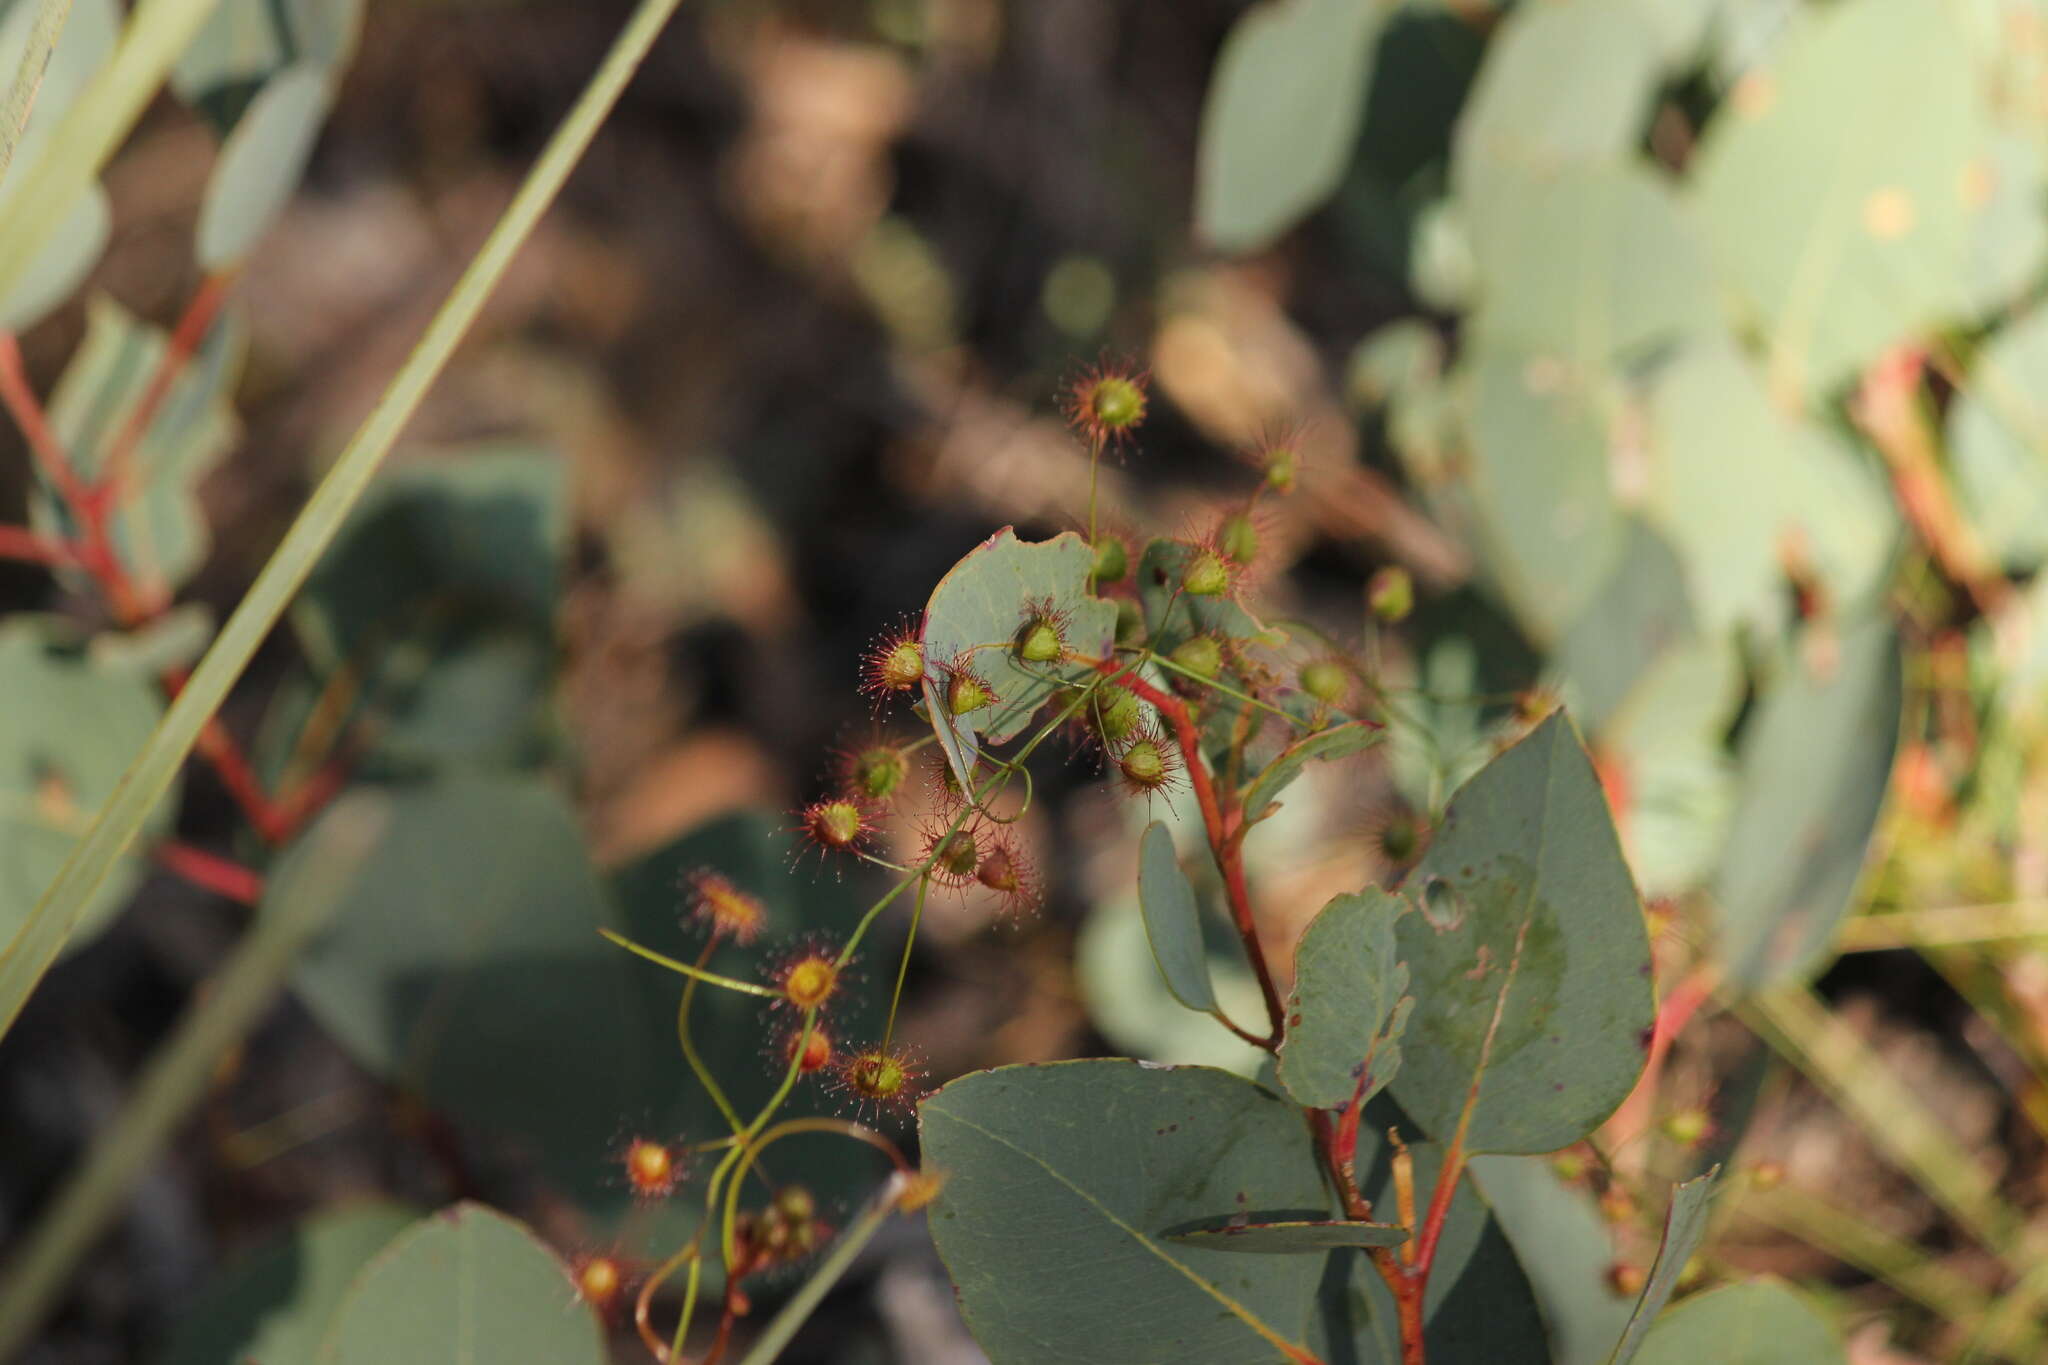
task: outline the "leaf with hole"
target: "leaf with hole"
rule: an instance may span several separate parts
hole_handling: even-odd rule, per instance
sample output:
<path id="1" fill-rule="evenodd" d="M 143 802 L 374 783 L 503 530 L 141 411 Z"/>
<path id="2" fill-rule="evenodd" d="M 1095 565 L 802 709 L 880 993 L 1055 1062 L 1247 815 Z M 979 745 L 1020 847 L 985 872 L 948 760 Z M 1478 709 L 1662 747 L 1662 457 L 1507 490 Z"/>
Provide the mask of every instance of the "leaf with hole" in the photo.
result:
<path id="1" fill-rule="evenodd" d="M 1400 898 L 1373 887 L 1360 894 L 1334 897 L 1312 920 L 1296 945 L 1293 987 L 1287 1003 L 1285 1036 L 1278 1053 L 1278 1078 L 1290 1096 L 1307 1108 L 1333 1109 L 1376 1094 L 1393 1079 L 1400 1066 L 1399 1038 L 1414 1001 L 1405 995 L 1410 973 L 1396 957 L 1395 922 L 1407 908 Z"/>
<path id="2" fill-rule="evenodd" d="M 386 1365 L 400 1361 L 545 1361 L 552 1365 L 605 1365 L 609 1358 L 596 1315 L 573 1293 L 566 1266 L 526 1226 L 480 1205 L 465 1202 L 419 1221 L 376 1256 L 355 1282 L 324 1335 L 315 1358 L 319 1365 Z"/>
<path id="3" fill-rule="evenodd" d="M 1396 921 L 1400 956 L 1410 968 L 1417 1003 L 1402 1039 L 1402 1066 L 1392 1092 L 1429 1134 L 1445 1142 L 1459 1129 L 1469 1101 L 1468 1152 L 1550 1152 L 1588 1134 L 1618 1106 L 1637 1081 L 1654 1012 L 1649 949 L 1639 900 L 1616 836 L 1598 778 L 1568 719 L 1558 711 L 1492 761 L 1455 793 L 1428 851 L 1409 881 L 1424 911 Z"/>

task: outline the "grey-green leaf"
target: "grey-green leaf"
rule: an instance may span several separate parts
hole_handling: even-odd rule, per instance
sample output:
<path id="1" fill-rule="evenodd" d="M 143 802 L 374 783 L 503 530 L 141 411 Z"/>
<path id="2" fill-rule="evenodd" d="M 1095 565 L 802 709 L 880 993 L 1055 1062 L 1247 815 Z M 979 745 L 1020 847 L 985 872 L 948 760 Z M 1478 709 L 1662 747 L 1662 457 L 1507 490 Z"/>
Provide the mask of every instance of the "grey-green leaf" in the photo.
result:
<path id="1" fill-rule="evenodd" d="M 1559 711 L 1491 762 L 1455 793 L 1431 846 L 1409 883 L 1423 911 L 1396 922 L 1400 954 L 1412 972 L 1417 1003 L 1402 1040 L 1403 1062 L 1392 1091 L 1427 1132 L 1447 1140 L 1476 1087 L 1466 1146 L 1471 1152 L 1546 1152 L 1562 1147 L 1596 1128 L 1632 1089 L 1644 1061 L 1644 1041 L 1654 1016 L 1649 949 L 1638 896 L 1619 846 L 1599 780 L 1569 721 Z"/>
<path id="2" fill-rule="evenodd" d="M 391 1365 L 395 1362 L 530 1361 L 559 1365 L 605 1365 L 609 1358 L 596 1317 L 574 1292 L 564 1264 L 524 1225 L 477 1204 L 460 1204 L 418 1222 L 376 1257 L 355 1283 L 325 1334 L 316 1357 L 319 1365 Z"/>
<path id="3" fill-rule="evenodd" d="M 240 1365 L 252 1361 L 289 1365 L 311 1361 L 332 1316 L 361 1268 L 418 1218 L 415 1210 L 388 1202 L 365 1202 L 316 1213 L 231 1264 L 184 1310 L 161 1365 Z"/>
<path id="4" fill-rule="evenodd" d="M 1147 937 L 1160 972 L 1173 996 L 1188 1008 L 1205 1013 L 1217 1009 L 1194 891 L 1180 865 L 1172 834 L 1163 822 L 1153 821 L 1141 839 L 1138 889 Z"/>
<path id="5" fill-rule="evenodd" d="M 1969 515 L 1970 524 L 2009 567 L 2032 570 L 2048 560 L 2048 307 L 2034 306 L 2002 327 L 1978 356 L 1947 415 L 1947 437 L 1956 489 Z"/>
<path id="6" fill-rule="evenodd" d="M 1848 379 L 1884 347 L 1970 309 L 1980 290 L 1973 268 L 1981 223 L 1992 200 L 1992 132 L 1970 52 L 1949 7 L 1912 0 L 1862 0 L 1801 12 L 1797 29 L 1772 67 L 1751 73 L 1705 128 L 1693 165 L 1697 204 L 1723 275 L 1762 322 L 1769 342 L 1774 390 L 1794 396 L 1822 395 Z"/>
<path id="7" fill-rule="evenodd" d="M 1337 186 L 1350 159 L 1365 106 L 1377 37 L 1392 7 L 1381 0 L 1267 0 L 1244 13 L 1225 40 L 1205 99 L 1197 156 L 1196 229 L 1204 239 L 1227 251 L 1261 248 L 1323 202 Z"/>
<path id="8" fill-rule="evenodd" d="M 963 1316 L 993 1365 L 1037 1365 L 1054 1358 L 1076 1365 L 1125 1365 L 1142 1360 L 1217 1365 L 1278 1358 L 1277 1339 L 1301 1344 L 1314 1303 L 1317 1279 L 1291 1257 L 1242 1256 L 1174 1244 L 1166 1234 L 1178 1225 L 1243 1209 L 1328 1209 L 1328 1196 L 1297 1107 L 1248 1081 L 1209 1068 L 1151 1067 L 1119 1059 L 1010 1067 L 969 1075 L 942 1088 L 920 1106 L 924 1160 L 947 1179 L 930 1213 L 931 1235 L 955 1283 Z"/>
<path id="9" fill-rule="evenodd" d="M 964 783 L 973 781 L 977 737 L 999 744 L 1015 736 L 1062 684 L 1089 674 L 1088 666 L 1069 663 L 1026 664 L 1004 643 L 1016 638 L 1034 604 L 1057 618 L 1065 652 L 1087 658 L 1107 660 L 1113 647 L 1116 607 L 1086 591 L 1094 556 L 1081 536 L 1067 532 L 1042 543 L 1023 542 L 1007 526 L 961 559 L 937 585 L 927 605 L 922 632 L 926 669 L 923 693 L 938 740 L 957 777 Z M 991 705 L 955 715 L 947 704 L 948 669 L 969 669 L 995 697 Z"/>
<path id="10" fill-rule="evenodd" d="M 1296 944 L 1294 983 L 1287 1006 L 1285 1036 L 1278 1054 L 1278 1078 L 1289 1094 L 1307 1108 L 1334 1109 L 1377 1093 L 1393 1079 L 1400 1065 L 1399 1039 L 1407 1014 L 1408 968 L 1397 960 L 1395 923 L 1406 907 L 1400 898 L 1372 887 L 1361 894 L 1337 896 L 1318 913 Z"/>
<path id="11" fill-rule="evenodd" d="M 1556 1365 L 1605 1365 L 1616 1341 L 1628 1322 L 1632 1304 L 1613 1288 L 1608 1275 L 1617 1254 L 1613 1234 L 1588 1190 L 1563 1183 L 1546 1157 L 1480 1156 L 1471 1161 L 1470 1171 L 1527 1272 L 1543 1312 Z"/>
<path id="12" fill-rule="evenodd" d="M 1636 1358 L 1636 1365 L 1698 1365 L 1706 1360 L 1718 1365 L 1842 1365 L 1846 1360 L 1840 1339 L 1832 1327 L 1797 1295 L 1776 1281 L 1758 1281 L 1722 1287 L 1690 1298 L 1660 1316 Z"/>
<path id="13" fill-rule="evenodd" d="M 1261 771 L 1246 790 L 1242 805 L 1243 816 L 1247 823 L 1262 818 L 1275 803 L 1281 792 L 1298 777 L 1311 761 L 1337 759 L 1361 752 L 1379 742 L 1383 735 L 1382 727 L 1372 722 L 1355 721 L 1338 724 L 1311 734 L 1286 748 Z"/>
<path id="14" fill-rule="evenodd" d="M 1746 726 L 1740 749 L 1737 804 L 1714 893 L 1719 919 L 1719 952 L 1729 984 L 1751 992 L 1801 978 L 1819 966 L 1835 928 L 1851 904 L 1883 801 L 1901 726 L 1903 679 L 1899 642 L 1888 619 L 1844 623 L 1831 643 L 1807 637 L 1781 662 L 1781 677 L 1762 697 Z"/>
<path id="15" fill-rule="evenodd" d="M 253 97 L 275 74 L 304 61 L 337 71 L 351 59 L 358 39 L 365 0 L 220 0 L 174 68 L 169 84 L 178 97 L 198 107 L 222 134 L 230 132 L 247 110 Z"/>
<path id="16" fill-rule="evenodd" d="M 1271 1214 L 1254 1213 L 1206 1222 L 1214 1224 L 1169 1232 L 1169 1240 L 1197 1248 L 1245 1254 L 1320 1254 L 1346 1247 L 1391 1247 L 1408 1241 L 1408 1230 L 1396 1224 L 1326 1219 L 1274 1219 Z"/>
<path id="17" fill-rule="evenodd" d="M 161 719 L 162 705 L 153 682 L 128 671 L 94 667 L 54 618 L 16 614 L 0 624 L 0 750 L 0 787 L 4 787 L 6 818 L 0 822 L 0 939 L 13 935 L 69 854 L 74 840 L 114 790 L 130 759 Z M 123 857 L 97 891 L 69 942 L 74 946 L 85 943 L 124 903 L 143 873 L 139 856 Z M 176 788 L 148 816 L 136 853 L 168 832 L 178 806 Z"/>
<path id="18" fill-rule="evenodd" d="M 1674 1187 L 1656 1260 L 1649 1275 L 1642 1294 L 1613 1353 L 1610 1365 L 1629 1365 L 1639 1354 L 1654 1322 L 1669 1301 L 1681 1275 L 1706 1233 L 1718 1168 Z"/>
<path id="19" fill-rule="evenodd" d="M 626 1192 L 604 1186 L 620 1119 L 675 1093 L 674 1038 L 658 1029 L 644 992 L 652 988 L 651 969 L 599 937 L 598 929 L 615 923 L 569 804 L 539 779 L 453 773 L 441 780 L 389 789 L 362 784 L 347 791 L 278 861 L 269 877 L 263 914 L 281 913 L 296 897 L 338 896 L 333 923 L 296 966 L 293 986 L 318 1020 L 363 1065 L 480 1131 L 515 1137 L 550 1177 L 608 1213 L 626 1205 Z M 372 811 L 383 816 L 378 843 L 337 886 L 320 850 Z"/>
<path id="20" fill-rule="evenodd" d="M 316 62 L 301 62 L 284 70 L 265 83 L 225 141 L 206 190 L 196 230 L 195 255 L 201 267 L 210 272 L 232 267 L 243 259 L 287 203 L 302 176 L 332 98 L 334 78 L 331 68 Z"/>
<path id="21" fill-rule="evenodd" d="M 113 539 L 123 562 L 145 590 L 173 590 L 201 567 L 211 539 L 196 490 L 200 481 L 231 449 L 241 429 L 228 400 L 239 375 L 245 349 L 244 330 L 231 314 L 218 320 L 171 384 L 133 450 L 129 477 L 114 504 Z M 167 335 L 103 295 L 89 301 L 86 336 L 61 376 L 50 403 L 51 425 L 81 477 L 97 477 L 145 396 L 168 343 Z M 46 529 L 69 528 L 70 515 L 44 490 L 39 490 L 32 511 L 36 522 Z"/>

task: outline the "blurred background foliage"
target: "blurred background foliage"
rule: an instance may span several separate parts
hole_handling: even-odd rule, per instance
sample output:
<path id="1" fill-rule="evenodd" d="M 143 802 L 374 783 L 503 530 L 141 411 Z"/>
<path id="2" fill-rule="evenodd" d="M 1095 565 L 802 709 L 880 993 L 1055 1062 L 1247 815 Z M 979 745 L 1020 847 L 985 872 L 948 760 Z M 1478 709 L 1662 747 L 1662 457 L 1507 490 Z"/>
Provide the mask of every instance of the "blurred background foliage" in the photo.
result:
<path id="1" fill-rule="evenodd" d="M 1600 1358 L 1653 1254 L 1668 1181 L 1732 1163 L 1697 1276 L 1782 1274 L 1827 1310 L 1857 1363 L 2041 1358 L 2048 1080 L 2048 411 L 2048 8 L 2028 0 L 706 0 L 673 24 L 392 462 L 222 717 L 272 791 L 320 793 L 273 859 L 213 769 L 197 763 L 0 1049 L 0 1246 L 16 1241 L 250 917 L 170 873 L 184 847 L 262 864 L 261 914 L 327 917 L 283 1004 L 233 1054 L 24 1357 L 41 1362 L 217 1361 L 259 1339 L 281 1359 L 413 1212 L 473 1198 L 518 1215 L 559 1251 L 645 1253 L 676 1233 L 609 1179 L 627 1133 L 697 1134 L 706 1111 L 676 1062 L 670 982 L 595 937 L 599 923 L 673 949 L 681 872 L 709 864 L 770 899 L 779 936 L 848 924 L 864 887 L 788 861 L 787 815 L 878 722 L 855 688 L 860 651 L 993 529 L 1069 530 L 1087 506 L 1088 455 L 1052 412 L 1060 382 L 1102 351 L 1145 365 L 1156 397 L 1140 443 L 1102 473 L 1118 530 L 1199 530 L 1250 478 L 1235 453 L 1281 432 L 1303 452 L 1302 491 L 1262 512 L 1261 605 L 1366 654 L 1399 723 L 1379 755 L 1310 769 L 1249 851 L 1275 945 L 1333 895 L 1404 870 L 1407 830 L 1533 716 L 1564 701 L 1592 749 L 1658 934 L 1660 989 L 1698 1015 L 1597 1152 L 1486 1160 L 1477 1175 L 1534 1280 L 1561 1362 Z M 0 305 L 56 432 L 90 477 L 103 457 L 148 467 L 110 521 L 147 619 L 110 615 L 83 573 L 2 562 L 0 923 L 18 923 L 163 707 L 158 680 L 194 659 L 421 328 L 628 11 L 614 0 L 226 0 L 131 137 Z M 1043 914 L 1014 927 L 972 898 L 927 917 L 899 1030 L 944 1078 L 978 1066 L 1110 1052 L 1253 1069 L 1248 1048 L 1174 1002 L 1152 970 L 1133 883 L 1143 817 L 1086 763 L 1046 768 L 1019 831 L 1048 883 Z M 791 1351 L 791 1360 L 974 1361 L 927 1242 L 894 1228 Z M 121 6 L 78 0 L 0 202 L 112 47 Z M 767 1033 L 749 1002 L 724 998 L 699 1040 L 741 1101 L 768 1086 Z M 10 428 L 5 519 L 64 533 L 69 513 Z M 842 1219 L 880 1173 L 875 1160 L 790 1152 Z M 1389 564 L 1420 586 L 1409 629 L 1372 633 L 1360 589 Z M 469 1208 L 446 1231 L 530 1265 L 520 1234 Z M 1766 1287 L 1701 1298 L 1688 1331 L 1749 1310 Z M 1211 973 L 1224 1004 L 1257 990 L 1219 936 Z M 0 70 L 12 71 L 34 6 L 0 17 Z M 166 346 L 193 351 L 169 394 L 145 395 Z"/>

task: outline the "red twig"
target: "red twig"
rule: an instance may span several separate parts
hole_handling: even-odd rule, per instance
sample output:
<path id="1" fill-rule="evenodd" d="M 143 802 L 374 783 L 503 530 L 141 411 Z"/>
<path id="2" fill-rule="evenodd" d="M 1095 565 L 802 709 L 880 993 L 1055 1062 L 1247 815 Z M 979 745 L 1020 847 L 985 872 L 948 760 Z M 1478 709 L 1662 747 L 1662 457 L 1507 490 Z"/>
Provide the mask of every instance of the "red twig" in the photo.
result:
<path id="1" fill-rule="evenodd" d="M 166 348 L 143 392 L 108 447 L 93 486 L 86 494 L 95 513 L 103 513 L 106 507 L 119 502 L 130 478 L 135 455 L 169 392 L 189 360 L 204 341 L 231 290 L 235 277 L 231 270 L 210 274 L 202 281 L 170 335 Z"/>
<path id="2" fill-rule="evenodd" d="M 181 842 L 173 840 L 161 843 L 153 850 L 156 860 L 167 869 L 194 884 L 250 907 L 258 905 L 264 892 L 264 879 L 255 871 L 231 860 Z"/>
<path id="3" fill-rule="evenodd" d="M 216 716 L 204 723 L 194 750 L 207 760 L 250 824 L 268 844 L 282 843 L 289 831 L 284 813 L 270 797 L 240 745 Z M 175 698 L 189 679 L 189 670 L 175 668 L 162 675 L 162 684 L 168 696 Z"/>
<path id="4" fill-rule="evenodd" d="M 60 539 L 43 536 L 26 527 L 12 526 L 0 526 L 0 558 L 10 559 L 54 567 L 66 566 L 76 563 L 76 558 L 70 546 Z"/>
<path id="5" fill-rule="evenodd" d="M 1208 841 L 1224 881 L 1233 919 L 1263 994 L 1269 1017 L 1271 1035 L 1258 1044 L 1270 1051 L 1277 1047 L 1283 1030 L 1284 1012 L 1265 954 L 1251 907 L 1241 859 L 1241 819 L 1221 802 L 1201 759 L 1197 729 L 1181 700 L 1155 687 L 1114 661 L 1096 661 L 1094 666 L 1110 680 L 1152 705 L 1170 724 L 1203 815 Z"/>

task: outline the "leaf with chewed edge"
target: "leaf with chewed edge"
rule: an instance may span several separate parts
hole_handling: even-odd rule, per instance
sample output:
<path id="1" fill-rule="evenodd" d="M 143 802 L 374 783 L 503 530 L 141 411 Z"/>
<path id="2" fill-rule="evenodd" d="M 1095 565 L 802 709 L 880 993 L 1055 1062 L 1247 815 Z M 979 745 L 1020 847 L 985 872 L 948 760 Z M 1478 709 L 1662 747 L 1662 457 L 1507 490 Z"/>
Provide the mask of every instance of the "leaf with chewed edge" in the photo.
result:
<path id="1" fill-rule="evenodd" d="M 940 581 L 927 604 L 922 631 L 926 670 L 923 694 L 937 740 L 961 783 L 972 783 L 978 739 L 999 744 L 1015 736 L 1062 686 L 1089 677 L 1088 665 L 1069 663 L 1028 664 L 1018 658 L 1013 643 L 1034 610 L 1047 610 L 1058 623 L 1064 651 L 1073 656 L 1107 660 L 1113 648 L 1117 607 L 1088 593 L 1088 579 L 1094 558 L 1083 538 L 1069 531 L 1044 542 L 1024 542 L 1007 526 L 966 555 Z M 969 668 L 994 696 L 990 705 L 955 716 L 947 705 L 948 668 Z"/>
<path id="2" fill-rule="evenodd" d="M 1278 1078 L 1289 1094 L 1307 1108 L 1335 1109 L 1376 1093 L 1392 1080 L 1400 1065 L 1399 1039 L 1413 1001 L 1404 994 L 1410 973 L 1397 958 L 1395 923 L 1406 907 L 1400 898 L 1374 887 L 1358 895 L 1338 895 L 1317 914 L 1296 945 L 1294 982 L 1287 1006 L 1285 1038 L 1278 1052 Z"/>

